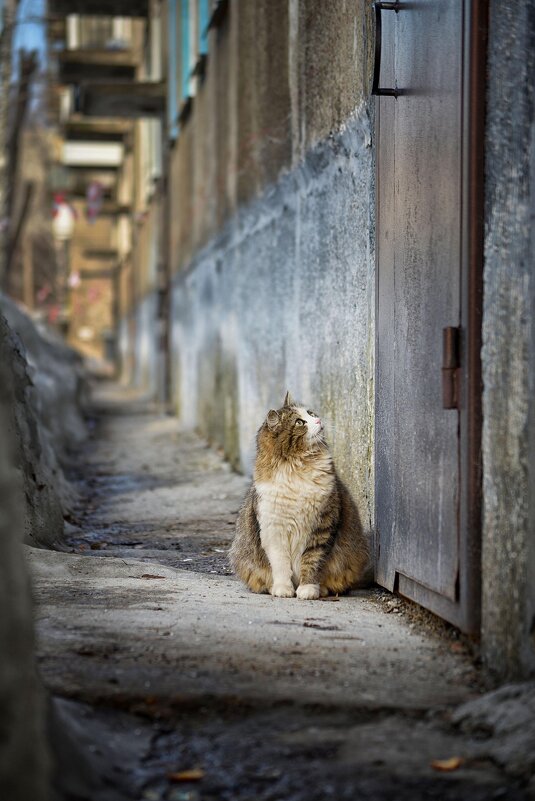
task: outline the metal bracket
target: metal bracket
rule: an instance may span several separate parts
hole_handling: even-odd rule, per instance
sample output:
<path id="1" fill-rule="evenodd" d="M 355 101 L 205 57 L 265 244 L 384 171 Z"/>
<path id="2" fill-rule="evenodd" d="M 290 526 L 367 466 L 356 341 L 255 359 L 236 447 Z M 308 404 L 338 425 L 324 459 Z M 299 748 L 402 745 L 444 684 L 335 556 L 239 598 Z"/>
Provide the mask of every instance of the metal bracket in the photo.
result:
<path id="1" fill-rule="evenodd" d="M 382 23 L 381 14 L 382 10 L 388 10 L 393 11 L 397 14 L 402 6 L 401 2 L 374 2 L 375 18 L 375 46 L 374 69 L 371 94 L 378 96 L 389 96 L 397 98 L 399 94 L 397 88 L 380 88 L 379 85 L 381 66 L 382 28 Z"/>
<path id="2" fill-rule="evenodd" d="M 443 409 L 459 409 L 459 392 L 458 369 L 460 366 L 460 329 L 457 327 L 447 327 L 443 329 L 443 353 L 442 376 L 442 385 Z"/>

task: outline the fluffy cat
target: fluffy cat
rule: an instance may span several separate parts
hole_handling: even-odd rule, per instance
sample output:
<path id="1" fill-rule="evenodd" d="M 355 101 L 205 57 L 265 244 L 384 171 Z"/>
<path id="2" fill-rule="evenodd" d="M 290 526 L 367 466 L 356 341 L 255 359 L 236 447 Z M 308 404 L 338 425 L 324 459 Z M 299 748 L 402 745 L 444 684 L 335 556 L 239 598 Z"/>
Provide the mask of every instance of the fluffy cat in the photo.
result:
<path id="1" fill-rule="evenodd" d="M 324 439 L 322 422 L 313 412 L 295 403 L 287 392 L 282 408 L 269 411 L 257 435 L 257 451 L 253 481 L 238 515 L 235 537 L 230 550 L 230 561 L 235 572 L 253 592 L 268 592 L 277 597 L 295 597 L 304 600 L 313 600 L 331 593 L 343 593 L 362 581 L 369 561 L 368 544 L 363 532 L 355 505 L 336 472 L 331 455 Z"/>

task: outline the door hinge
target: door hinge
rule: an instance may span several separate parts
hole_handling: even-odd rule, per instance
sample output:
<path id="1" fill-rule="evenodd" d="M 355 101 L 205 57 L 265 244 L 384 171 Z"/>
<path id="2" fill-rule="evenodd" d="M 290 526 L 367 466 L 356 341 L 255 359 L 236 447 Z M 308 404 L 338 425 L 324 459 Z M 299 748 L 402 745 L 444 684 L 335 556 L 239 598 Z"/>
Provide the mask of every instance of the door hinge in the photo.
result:
<path id="1" fill-rule="evenodd" d="M 459 409 L 459 378 L 460 356 L 460 327 L 447 327 L 443 329 L 443 349 L 442 382 L 443 409 Z"/>

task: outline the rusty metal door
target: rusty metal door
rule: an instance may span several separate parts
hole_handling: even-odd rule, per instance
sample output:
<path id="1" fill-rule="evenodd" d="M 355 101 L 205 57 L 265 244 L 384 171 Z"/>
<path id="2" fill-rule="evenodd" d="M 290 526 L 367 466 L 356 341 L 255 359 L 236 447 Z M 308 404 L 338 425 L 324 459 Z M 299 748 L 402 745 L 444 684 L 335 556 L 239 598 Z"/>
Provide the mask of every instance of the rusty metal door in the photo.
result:
<path id="1" fill-rule="evenodd" d="M 477 629 L 478 607 L 477 533 L 474 528 L 473 500 L 466 491 L 474 443 L 466 441 L 470 387 L 473 377 L 468 368 L 473 326 L 466 301 L 470 288 L 470 183 L 469 168 L 470 137 L 471 3 L 454 0 L 422 0 L 418 2 L 376 3 L 377 34 L 374 85 L 377 101 L 377 258 L 376 423 L 376 561 L 378 582 L 424 605 L 470 632 Z"/>

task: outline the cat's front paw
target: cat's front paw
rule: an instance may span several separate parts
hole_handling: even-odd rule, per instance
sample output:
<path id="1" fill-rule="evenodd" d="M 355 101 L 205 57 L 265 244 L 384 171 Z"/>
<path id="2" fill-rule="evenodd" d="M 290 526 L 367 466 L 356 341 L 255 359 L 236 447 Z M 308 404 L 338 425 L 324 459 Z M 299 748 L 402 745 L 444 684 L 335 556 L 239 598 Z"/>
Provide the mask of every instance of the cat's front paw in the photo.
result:
<path id="1" fill-rule="evenodd" d="M 297 589 L 297 598 L 301 600 L 315 600 L 319 598 L 320 594 L 320 588 L 319 584 L 301 584 Z"/>
<path id="2" fill-rule="evenodd" d="M 290 583 L 274 583 L 271 589 L 271 595 L 275 597 L 279 597 L 288 598 L 295 596 L 295 591 L 293 585 Z"/>

